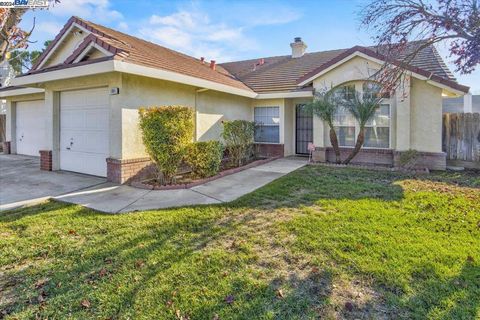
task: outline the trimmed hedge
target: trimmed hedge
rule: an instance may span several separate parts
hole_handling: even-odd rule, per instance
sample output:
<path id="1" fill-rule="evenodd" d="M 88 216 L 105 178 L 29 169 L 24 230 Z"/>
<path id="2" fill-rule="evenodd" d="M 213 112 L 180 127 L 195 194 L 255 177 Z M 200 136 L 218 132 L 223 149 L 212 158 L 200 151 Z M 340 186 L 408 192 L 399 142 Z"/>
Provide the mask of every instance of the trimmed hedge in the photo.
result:
<path id="1" fill-rule="evenodd" d="M 195 177 L 204 178 L 212 176 L 218 173 L 220 169 L 221 162 L 223 157 L 223 148 L 222 144 L 218 141 L 208 141 L 204 142 L 194 142 L 188 146 L 185 158 L 185 162 L 189 165 L 192 170 L 192 172 Z"/>
<path id="2" fill-rule="evenodd" d="M 172 178 L 176 173 L 186 153 L 187 148 L 193 139 L 194 125 L 194 113 L 191 108 L 182 106 L 160 106 L 162 107 L 142 108 L 139 110 L 140 120 L 140 127 L 142 131 L 143 141 L 147 151 L 153 161 L 163 175 L 164 183 L 170 183 Z"/>
<path id="3" fill-rule="evenodd" d="M 255 127 L 255 123 L 250 121 L 242 120 L 235 120 L 231 121 L 223 121 L 223 130 L 222 134 L 232 165 L 236 166 L 240 166 L 253 156 L 254 133 Z"/>

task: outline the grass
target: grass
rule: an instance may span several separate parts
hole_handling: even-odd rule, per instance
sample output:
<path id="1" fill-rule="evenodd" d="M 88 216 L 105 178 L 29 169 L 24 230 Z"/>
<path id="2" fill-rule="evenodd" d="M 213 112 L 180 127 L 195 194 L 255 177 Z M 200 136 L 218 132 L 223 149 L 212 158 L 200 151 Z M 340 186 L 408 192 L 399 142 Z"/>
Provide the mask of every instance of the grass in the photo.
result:
<path id="1" fill-rule="evenodd" d="M 102 214 L 79 206 L 50 202 L 33 207 L 0 214 L 0 318 L 17 319 L 309 319 L 315 318 L 380 319 L 480 319 L 480 175 L 476 173 L 436 173 L 420 176 L 342 168 L 337 169 L 312 166 L 296 171 L 233 203 L 113 215 Z"/>

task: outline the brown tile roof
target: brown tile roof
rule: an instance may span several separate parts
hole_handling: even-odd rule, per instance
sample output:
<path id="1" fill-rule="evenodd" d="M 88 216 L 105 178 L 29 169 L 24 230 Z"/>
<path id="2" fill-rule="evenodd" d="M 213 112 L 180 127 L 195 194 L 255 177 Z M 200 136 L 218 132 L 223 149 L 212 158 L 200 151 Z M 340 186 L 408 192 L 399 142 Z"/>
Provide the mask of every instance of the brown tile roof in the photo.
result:
<path id="1" fill-rule="evenodd" d="M 261 93 L 288 91 L 297 90 L 297 79 L 329 61 L 346 50 L 334 50 L 323 52 L 307 53 L 303 56 L 299 58 L 291 58 L 291 56 L 285 56 L 269 58 L 264 58 L 265 64 L 257 66 L 255 71 L 252 64 L 259 63 L 260 59 L 226 63 L 220 65 L 242 81 L 256 92 Z"/>
<path id="2" fill-rule="evenodd" d="M 226 63 L 220 65 L 242 81 L 256 92 L 263 93 L 286 91 L 294 91 L 299 90 L 298 84 L 331 65 L 341 60 L 356 51 L 362 51 L 383 60 L 385 57 L 377 53 L 382 49 L 375 47 L 366 47 L 356 46 L 349 49 L 343 49 L 319 52 L 307 53 L 303 56 L 299 58 L 293 58 L 289 55 L 287 56 L 271 57 Z M 429 46 L 422 49 L 409 64 L 411 69 L 415 69 L 417 73 L 421 74 L 427 77 L 432 76 L 432 80 L 434 80 L 464 92 L 468 92 L 468 87 L 459 85 L 433 46 Z M 425 42 L 418 41 L 410 43 L 399 59 L 405 59 L 415 48 L 415 46 L 421 45 Z M 263 65 L 258 65 L 261 59 L 265 60 Z"/>
<path id="3" fill-rule="evenodd" d="M 199 60 L 189 56 L 167 48 L 120 32 L 76 17 L 72 17 L 39 60 L 39 63 L 48 53 L 61 38 L 61 34 L 67 30 L 71 24 L 76 23 L 84 27 L 93 32 L 92 37 L 85 39 L 81 46 L 86 47 L 87 43 L 93 41 L 103 46 L 108 50 L 112 52 L 116 52 L 113 58 L 140 65 L 157 68 L 182 74 L 218 83 L 249 91 L 252 91 L 249 87 L 234 77 L 221 67 L 217 70 L 211 69 L 208 64 L 203 63 Z M 44 69 L 37 69 L 37 63 L 28 74 L 38 72 Z M 72 62 L 74 58 L 68 60 Z M 57 66 L 52 69 L 60 68 Z M 91 39 L 95 37 L 98 39 Z"/>
<path id="4" fill-rule="evenodd" d="M 114 59 L 174 72 L 210 81 L 245 90 L 263 93 L 304 90 L 297 85 L 303 80 L 327 67 L 356 51 L 361 51 L 380 59 L 385 58 L 379 53 L 383 48 L 357 46 L 352 48 L 310 53 L 295 59 L 289 55 L 247 60 L 218 64 L 216 70 L 211 69 L 208 64 L 187 55 L 123 33 L 76 17 L 72 17 L 38 60 L 37 64 L 27 74 L 50 71 L 85 64 Z M 434 80 L 461 91 L 468 92 L 468 87 L 459 85 L 433 46 L 423 48 L 420 52 L 409 64 L 410 69 Z M 59 65 L 47 68 L 38 68 L 38 66 L 73 23 L 77 23 L 92 32 L 66 61 L 63 65 Z M 70 64 L 92 41 L 113 53 L 112 57 L 77 63 L 74 65 Z M 412 42 L 407 49 L 406 53 L 414 49 L 416 45 L 420 45 L 424 42 Z"/>

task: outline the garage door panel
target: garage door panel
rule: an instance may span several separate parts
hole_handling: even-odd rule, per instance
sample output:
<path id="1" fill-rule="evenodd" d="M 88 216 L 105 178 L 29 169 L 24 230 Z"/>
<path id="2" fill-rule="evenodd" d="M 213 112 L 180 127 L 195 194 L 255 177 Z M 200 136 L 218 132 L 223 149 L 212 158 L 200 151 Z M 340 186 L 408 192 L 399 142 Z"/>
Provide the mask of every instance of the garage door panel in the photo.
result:
<path id="1" fill-rule="evenodd" d="M 96 90 L 92 90 L 91 95 L 86 96 L 85 99 L 85 105 L 88 106 L 97 106 L 108 105 L 109 103 L 109 95 L 105 93 L 106 89 L 98 89 Z"/>
<path id="2" fill-rule="evenodd" d="M 60 169 L 102 176 L 106 176 L 106 159 L 109 153 L 109 99 L 107 87 L 98 89 L 93 89 L 63 92 L 61 93 L 60 132 Z"/>
<path id="3" fill-rule="evenodd" d="M 106 176 L 106 162 L 105 158 L 101 155 L 92 153 L 92 154 L 81 152 L 69 152 L 67 153 L 62 153 L 60 160 L 60 165 L 63 171 L 64 170 L 85 173 L 98 176 Z"/>
<path id="4" fill-rule="evenodd" d="M 85 125 L 87 129 L 97 129 L 104 130 L 105 128 L 105 123 L 108 123 L 109 119 L 109 113 L 107 108 L 107 110 L 103 109 L 94 109 L 92 110 L 86 110 L 85 113 Z"/>
<path id="5" fill-rule="evenodd" d="M 71 110 L 66 109 L 68 110 L 62 110 L 61 113 L 61 129 L 69 129 L 76 128 L 80 130 L 84 128 L 85 124 L 85 115 L 79 112 L 75 109 L 69 109 Z"/>
<path id="6" fill-rule="evenodd" d="M 46 141 L 45 118 L 45 104 L 43 100 L 16 102 L 16 148 L 17 153 L 26 155 L 39 156 L 39 150 L 45 149 L 47 145 Z"/>
<path id="7" fill-rule="evenodd" d="M 65 151 L 67 150 L 75 152 L 98 153 L 104 154 L 109 148 L 108 141 L 104 137 L 109 133 L 104 131 L 90 131 L 68 130 L 64 130 L 64 134 L 62 134 L 61 141 L 61 145 L 66 149 L 61 151 Z"/>

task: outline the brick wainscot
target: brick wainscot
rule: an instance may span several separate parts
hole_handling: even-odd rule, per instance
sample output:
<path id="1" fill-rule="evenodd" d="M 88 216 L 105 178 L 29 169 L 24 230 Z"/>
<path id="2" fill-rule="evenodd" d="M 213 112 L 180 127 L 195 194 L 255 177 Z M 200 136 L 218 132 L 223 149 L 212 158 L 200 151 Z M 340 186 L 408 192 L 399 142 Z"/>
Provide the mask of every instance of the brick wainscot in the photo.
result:
<path id="1" fill-rule="evenodd" d="M 151 158 L 124 159 L 120 159 L 106 158 L 107 166 L 107 179 L 108 181 L 121 184 L 128 183 L 133 180 L 143 179 L 149 177 L 153 174 L 154 170 L 154 166 L 150 159 Z"/>
<path id="2" fill-rule="evenodd" d="M 390 149 L 373 149 L 363 148 L 351 162 L 352 164 L 367 165 L 373 165 L 389 167 L 401 167 L 400 158 L 403 152 Z M 446 153 L 418 152 L 414 168 L 417 169 L 444 170 L 446 169 Z M 332 147 L 327 147 L 321 148 L 317 147 L 313 155 L 313 161 L 318 162 L 324 162 L 335 163 L 335 153 Z M 352 150 L 352 148 L 345 148 L 340 148 L 340 153 L 342 161 L 346 159 Z"/>
<path id="3" fill-rule="evenodd" d="M 284 144 L 276 144 L 262 143 L 259 143 L 255 144 L 255 152 L 258 156 L 263 157 L 283 157 L 284 155 Z"/>

